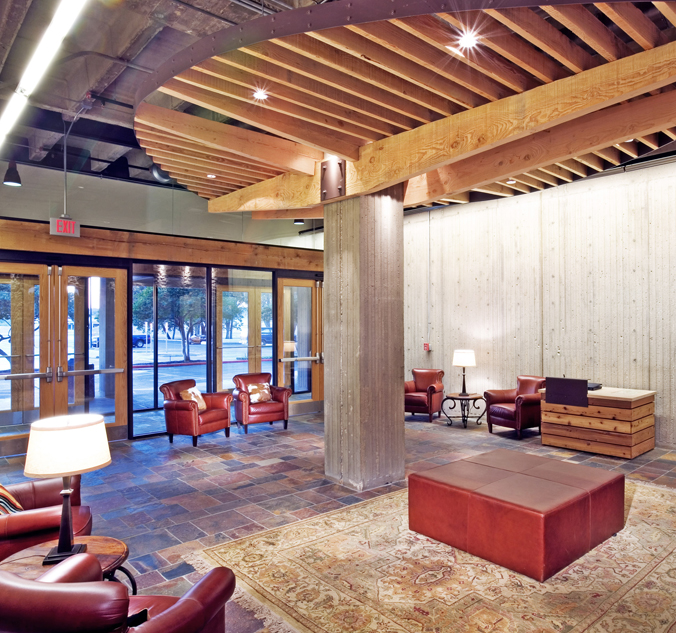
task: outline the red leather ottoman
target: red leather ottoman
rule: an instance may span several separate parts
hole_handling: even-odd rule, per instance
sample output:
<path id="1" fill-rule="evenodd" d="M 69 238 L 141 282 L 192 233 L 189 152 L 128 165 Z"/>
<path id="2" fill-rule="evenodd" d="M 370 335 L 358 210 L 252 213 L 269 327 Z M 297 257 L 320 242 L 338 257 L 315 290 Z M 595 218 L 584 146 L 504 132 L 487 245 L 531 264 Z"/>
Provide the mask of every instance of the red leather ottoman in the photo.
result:
<path id="1" fill-rule="evenodd" d="M 624 523 L 624 475 L 579 465 L 508 450 L 500 449 L 409 476 L 409 525 L 410 529 L 540 581 L 546 580 L 622 528 Z"/>

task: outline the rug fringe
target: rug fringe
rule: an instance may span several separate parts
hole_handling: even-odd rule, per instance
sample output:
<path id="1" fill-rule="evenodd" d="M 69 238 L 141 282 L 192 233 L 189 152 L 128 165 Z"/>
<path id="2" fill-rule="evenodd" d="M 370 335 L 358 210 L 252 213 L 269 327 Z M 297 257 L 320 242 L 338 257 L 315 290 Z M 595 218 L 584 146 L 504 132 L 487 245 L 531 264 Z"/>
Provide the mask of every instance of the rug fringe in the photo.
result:
<path id="1" fill-rule="evenodd" d="M 253 613 L 255 618 L 263 621 L 267 633 L 297 633 L 297 629 L 293 628 L 276 615 L 267 607 L 240 587 L 237 587 L 231 599 L 243 608 Z"/>

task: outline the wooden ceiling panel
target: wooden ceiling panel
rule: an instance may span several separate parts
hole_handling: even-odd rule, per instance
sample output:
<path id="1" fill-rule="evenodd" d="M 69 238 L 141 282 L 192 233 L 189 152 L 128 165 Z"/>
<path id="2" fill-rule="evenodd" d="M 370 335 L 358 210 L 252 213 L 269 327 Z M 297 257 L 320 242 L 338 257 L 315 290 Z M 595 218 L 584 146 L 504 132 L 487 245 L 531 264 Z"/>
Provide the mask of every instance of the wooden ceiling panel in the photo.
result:
<path id="1" fill-rule="evenodd" d="M 654 24 L 640 9 L 630 2 L 622 2 L 620 3 L 597 3 L 594 5 L 616 24 L 623 31 L 636 42 L 645 50 L 651 49 L 668 41 L 667 37 Z"/>

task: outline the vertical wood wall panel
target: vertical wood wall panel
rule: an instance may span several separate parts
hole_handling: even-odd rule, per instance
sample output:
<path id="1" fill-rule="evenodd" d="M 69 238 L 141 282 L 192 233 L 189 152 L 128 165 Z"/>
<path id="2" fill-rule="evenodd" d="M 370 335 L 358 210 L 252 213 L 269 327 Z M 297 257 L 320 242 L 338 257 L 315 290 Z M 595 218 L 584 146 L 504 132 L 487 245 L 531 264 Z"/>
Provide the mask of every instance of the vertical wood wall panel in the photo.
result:
<path id="1" fill-rule="evenodd" d="M 477 367 L 467 370 L 468 390 L 482 393 L 487 387 L 510 388 L 519 373 L 587 378 L 611 386 L 656 390 L 656 440 L 663 445 L 676 445 L 676 279 L 676 166 L 671 164 L 590 180 L 504 200 L 451 207 L 405 217 L 405 364 L 407 376 L 413 367 L 437 367 L 444 370 L 446 391 L 459 391 L 461 370 L 451 366 L 453 349 L 467 347 L 476 351 Z M 422 345 L 427 335 L 428 263 L 426 249 L 430 249 L 430 309 L 432 353 L 423 352 Z"/>

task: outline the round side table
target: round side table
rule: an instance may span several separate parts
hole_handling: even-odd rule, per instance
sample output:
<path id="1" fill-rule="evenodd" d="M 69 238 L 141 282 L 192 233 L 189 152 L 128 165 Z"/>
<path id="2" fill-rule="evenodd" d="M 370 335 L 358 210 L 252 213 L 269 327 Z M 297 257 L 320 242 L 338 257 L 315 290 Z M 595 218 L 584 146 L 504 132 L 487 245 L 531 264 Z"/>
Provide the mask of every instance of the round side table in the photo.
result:
<path id="1" fill-rule="evenodd" d="M 87 553 L 95 555 L 101 565 L 105 580 L 120 581 L 114 576 L 118 570 L 128 578 L 131 585 L 133 596 L 137 593 L 136 581 L 130 571 L 123 567 L 123 563 L 127 560 L 129 552 L 127 545 L 122 541 L 114 538 L 102 536 L 84 536 L 73 539 L 75 543 L 83 543 L 87 545 Z M 32 546 L 14 554 L 0 562 L 0 570 L 10 572 L 25 579 L 34 580 L 46 571 L 49 567 L 42 564 L 44 558 L 50 550 L 58 544 L 58 539 L 56 539 Z"/>
<path id="2" fill-rule="evenodd" d="M 454 420 L 460 420 L 466 429 L 469 418 L 474 418 L 477 425 L 481 424 L 481 419 L 486 412 L 486 402 L 480 394 L 476 393 L 463 395 L 459 393 L 448 393 L 442 402 L 441 406 L 441 410 L 447 418 L 447 425 L 451 426 Z M 452 415 L 459 402 L 459 415 Z M 476 411 L 479 415 L 470 415 Z M 478 403 L 483 401 L 483 407 Z"/>

